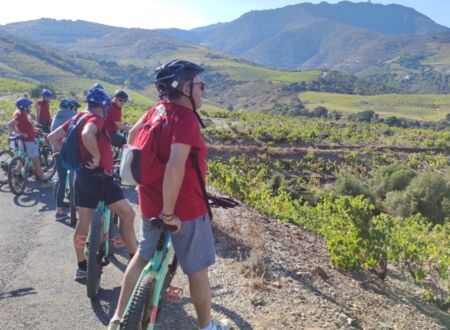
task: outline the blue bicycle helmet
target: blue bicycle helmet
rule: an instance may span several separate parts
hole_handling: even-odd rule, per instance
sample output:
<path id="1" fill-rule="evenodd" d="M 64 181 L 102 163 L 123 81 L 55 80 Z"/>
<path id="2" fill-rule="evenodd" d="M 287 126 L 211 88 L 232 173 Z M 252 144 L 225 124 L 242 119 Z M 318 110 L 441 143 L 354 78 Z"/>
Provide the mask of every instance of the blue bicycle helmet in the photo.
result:
<path id="1" fill-rule="evenodd" d="M 109 105 L 111 101 L 109 95 L 103 89 L 95 88 L 90 90 L 86 96 L 86 102 L 91 105 L 95 105 L 105 107 Z"/>
<path id="2" fill-rule="evenodd" d="M 99 89 L 104 90 L 104 86 L 100 83 L 96 82 L 98 83 L 94 83 L 90 88 L 89 91 L 93 90 L 94 89 Z"/>
<path id="3" fill-rule="evenodd" d="M 51 91 L 47 89 L 43 89 L 41 93 L 42 96 L 45 97 L 50 97 L 48 98 L 52 97 L 52 95 Z"/>
<path id="4" fill-rule="evenodd" d="M 30 99 L 21 97 L 17 99 L 15 103 L 17 108 L 21 110 L 22 110 L 32 105 L 33 103 Z"/>
<path id="5" fill-rule="evenodd" d="M 71 108 L 71 100 L 66 98 L 64 98 L 60 100 L 60 102 L 59 107 L 63 109 Z"/>

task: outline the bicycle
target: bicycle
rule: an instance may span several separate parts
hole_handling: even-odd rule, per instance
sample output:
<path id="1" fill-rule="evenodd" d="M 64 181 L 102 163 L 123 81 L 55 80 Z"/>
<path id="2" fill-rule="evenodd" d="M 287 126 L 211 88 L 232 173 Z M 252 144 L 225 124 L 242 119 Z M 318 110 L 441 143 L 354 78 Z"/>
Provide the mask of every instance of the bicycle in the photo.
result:
<path id="1" fill-rule="evenodd" d="M 47 179 L 51 179 L 56 172 L 56 168 L 55 155 L 49 142 L 46 135 L 40 131 L 36 135 L 36 142 L 38 146 L 40 162 L 41 162 L 41 166 L 46 176 Z"/>
<path id="2" fill-rule="evenodd" d="M 181 289 L 170 286 L 178 265 L 177 260 L 172 243 L 170 233 L 176 230 L 176 226 L 168 225 L 158 218 L 151 218 L 150 223 L 160 229 L 160 235 L 154 255 L 142 271 L 135 287 L 126 307 L 121 325 L 121 330 L 133 330 L 142 329 L 153 330 L 163 303 L 165 296 L 168 301 L 179 302 L 180 300 Z M 210 207 L 234 208 L 240 204 L 233 199 L 225 197 L 221 197 L 205 192 L 205 199 Z"/>
<path id="3" fill-rule="evenodd" d="M 8 183 L 8 168 L 9 164 L 14 156 L 14 155 L 13 151 L 9 150 L 3 150 L 1 151 L 0 152 L 0 184 L 4 184 Z"/>
<path id="4" fill-rule="evenodd" d="M 120 176 L 120 164 L 122 156 L 123 146 L 122 147 L 118 147 L 114 146 L 113 149 L 113 177 L 116 182 L 121 185 L 122 183 L 122 179 Z M 122 136 L 126 140 L 128 136 L 128 131 L 119 131 L 118 134 Z"/>
<path id="5" fill-rule="evenodd" d="M 16 135 L 8 138 L 10 140 L 12 140 L 17 149 L 16 148 L 14 152 L 14 156 L 8 165 L 8 182 L 11 192 L 18 196 L 22 194 L 24 191 L 28 181 L 28 177 L 30 177 L 33 173 L 32 162 L 31 158 L 27 155 L 26 151 L 26 147 L 22 139 L 23 139 L 21 135 Z"/>
<path id="6" fill-rule="evenodd" d="M 125 310 L 123 321 L 121 325 L 121 329 L 129 330 L 134 329 L 146 329 L 150 330 L 154 328 L 163 300 L 164 294 L 169 299 L 175 301 L 179 300 L 180 289 L 170 287 L 170 284 L 176 272 L 177 266 L 177 261 L 173 247 L 170 232 L 176 231 L 176 226 L 166 225 L 161 219 L 155 218 L 151 218 L 150 223 L 160 229 L 160 237 L 157 244 L 156 250 L 152 258 L 142 271 Z"/>
<path id="7" fill-rule="evenodd" d="M 93 299 L 97 296 L 100 285 L 100 281 L 103 267 L 109 264 L 111 258 L 114 254 L 113 248 L 114 244 L 112 236 L 113 232 L 114 217 L 114 213 L 105 205 L 104 200 L 101 200 L 98 205 L 94 213 L 91 223 L 87 240 L 84 251 L 87 262 L 87 294 L 89 298 Z"/>

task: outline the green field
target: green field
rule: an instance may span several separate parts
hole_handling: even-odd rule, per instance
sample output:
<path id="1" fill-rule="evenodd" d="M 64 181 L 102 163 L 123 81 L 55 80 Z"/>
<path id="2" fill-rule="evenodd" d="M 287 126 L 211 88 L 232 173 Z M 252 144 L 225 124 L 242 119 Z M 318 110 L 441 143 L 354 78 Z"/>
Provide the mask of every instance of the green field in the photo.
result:
<path id="1" fill-rule="evenodd" d="M 210 65 L 216 70 L 231 77 L 232 79 L 245 81 L 254 80 L 261 80 L 276 81 L 294 83 L 294 82 L 311 81 L 319 77 L 321 71 L 285 71 L 269 69 L 268 68 L 252 66 L 244 63 L 239 63 L 231 61 L 221 60 L 217 60 L 206 63 Z"/>
<path id="2" fill-rule="evenodd" d="M 318 106 L 324 106 L 330 111 L 338 111 L 347 114 L 368 110 L 372 110 L 384 117 L 393 116 L 402 117 L 419 120 L 428 120 L 435 121 L 444 119 L 446 115 L 450 113 L 450 94 L 393 94 L 366 96 L 367 95 L 353 95 L 332 93 L 316 92 L 305 92 L 299 94 L 299 97 L 308 109 L 311 110 Z"/>

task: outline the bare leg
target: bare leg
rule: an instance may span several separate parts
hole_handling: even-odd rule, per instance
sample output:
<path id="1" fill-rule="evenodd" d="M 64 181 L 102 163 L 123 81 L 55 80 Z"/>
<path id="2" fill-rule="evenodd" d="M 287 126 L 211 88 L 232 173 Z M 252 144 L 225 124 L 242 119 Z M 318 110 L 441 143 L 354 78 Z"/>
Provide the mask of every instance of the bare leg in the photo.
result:
<path id="1" fill-rule="evenodd" d="M 85 242 L 87 238 L 88 233 L 90 224 L 93 216 L 94 209 L 79 207 L 78 209 L 79 215 L 79 219 L 76 226 L 74 236 L 74 244 L 78 262 L 85 260 L 84 251 L 84 246 L 83 241 Z"/>
<path id="2" fill-rule="evenodd" d="M 192 275 L 188 276 L 189 281 L 190 293 L 192 301 L 195 307 L 198 319 L 198 324 L 200 328 L 204 328 L 209 324 L 211 317 L 211 291 L 210 284 L 208 276 L 208 268 L 206 268 L 201 271 Z"/>
<path id="3" fill-rule="evenodd" d="M 40 162 L 39 158 L 32 158 L 32 163 L 34 171 L 36 175 L 40 181 L 44 181 L 46 179 L 40 164 Z"/>
<path id="4" fill-rule="evenodd" d="M 139 278 L 140 274 L 147 263 L 137 252 L 131 260 L 125 272 L 120 294 L 118 303 L 115 315 L 122 318 L 124 312 L 128 301 L 137 282 Z"/>
<path id="5" fill-rule="evenodd" d="M 129 254 L 135 254 L 137 250 L 137 241 L 135 232 L 134 227 L 134 223 L 135 213 L 127 199 L 124 199 L 108 205 L 108 206 L 113 212 L 119 216 L 120 220 L 120 232 L 123 238 L 128 250 Z"/>

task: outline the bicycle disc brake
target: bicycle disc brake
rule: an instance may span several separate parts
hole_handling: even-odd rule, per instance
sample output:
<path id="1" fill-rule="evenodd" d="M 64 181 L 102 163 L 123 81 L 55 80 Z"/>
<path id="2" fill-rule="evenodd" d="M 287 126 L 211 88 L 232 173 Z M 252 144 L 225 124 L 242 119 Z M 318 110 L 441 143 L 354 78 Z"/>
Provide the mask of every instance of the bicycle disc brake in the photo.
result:
<path id="1" fill-rule="evenodd" d="M 173 303 L 177 303 L 177 304 L 181 302 L 181 296 L 183 292 L 183 289 L 181 288 L 175 287 L 170 285 L 166 292 L 166 300 Z"/>

